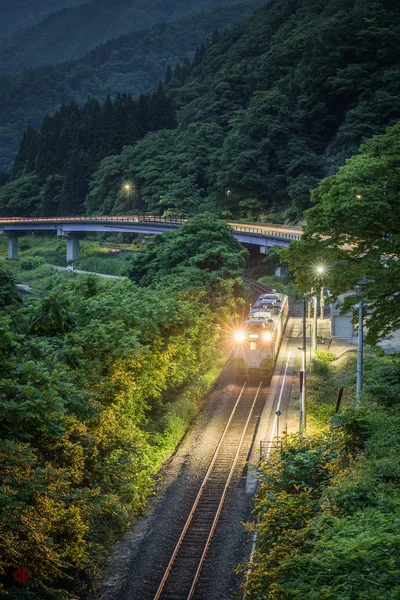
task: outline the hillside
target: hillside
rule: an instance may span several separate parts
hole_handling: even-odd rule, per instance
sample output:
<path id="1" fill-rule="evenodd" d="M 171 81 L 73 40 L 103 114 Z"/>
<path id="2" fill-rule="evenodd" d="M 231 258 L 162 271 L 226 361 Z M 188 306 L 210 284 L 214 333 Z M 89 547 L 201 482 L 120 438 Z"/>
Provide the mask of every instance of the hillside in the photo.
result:
<path id="1" fill-rule="evenodd" d="M 92 0 L 78 6 L 61 10 L 52 14 L 35 26 L 9 40 L 6 47 L 0 53 L 0 74 L 15 73 L 27 68 L 58 63 L 85 55 L 88 51 L 113 38 L 125 33 L 150 27 L 157 23 L 174 21 L 202 8 L 230 3 L 234 4 L 235 0 L 228 2 L 224 0 L 154 0 L 150 3 L 146 0 Z"/>
<path id="2" fill-rule="evenodd" d="M 253 219 L 265 212 L 289 210 L 275 218 L 294 217 L 308 205 L 310 188 L 354 154 L 361 142 L 400 119 L 400 70 L 396 49 L 400 40 L 400 6 L 388 0 L 374 0 L 367 4 L 356 0 L 280 0 L 258 10 L 256 14 L 209 48 L 201 64 L 195 66 L 182 86 L 175 79 L 168 88 L 179 109 L 180 129 L 149 136 L 132 149 L 126 147 L 121 156 L 102 164 L 94 178 L 87 210 L 102 212 L 113 183 L 108 171 L 110 167 L 135 180 L 149 211 L 173 210 L 189 212 L 210 208 Z"/>
<path id="3" fill-rule="evenodd" d="M 189 214 L 207 210 L 253 219 L 257 218 L 294 219 L 308 206 L 310 188 L 355 152 L 362 141 L 378 133 L 400 118 L 400 69 L 395 49 L 400 39 L 400 7 L 387 0 L 375 0 L 367 4 L 353 0 L 277 0 L 269 6 L 259 8 L 255 14 L 232 31 L 213 38 L 213 43 L 191 63 L 187 62 L 169 74 L 167 89 L 178 110 L 179 128 L 150 134 L 133 146 L 126 146 L 120 154 L 108 157 L 102 162 L 93 177 L 86 205 L 89 214 L 111 212 L 118 213 L 120 182 L 126 179 L 133 181 L 141 202 L 139 207 L 150 211 Z M 19 197 L 18 179 L 0 190 L 0 207 L 3 212 L 12 204 L 15 210 L 24 199 Z M 19 156 L 19 164 L 35 164 L 35 157 L 28 153 Z M 38 195 L 46 181 L 38 178 Z"/>
<path id="4" fill-rule="evenodd" d="M 45 18 L 51 13 L 59 10 L 63 8 L 82 4 L 85 0 L 5 0 L 0 6 L 0 42 L 9 37 L 18 30 L 24 28 L 29 28 L 35 25 Z"/>
<path id="5" fill-rule="evenodd" d="M 156 25 L 150 29 L 124 35 L 98 47 L 81 59 L 54 66 L 31 69 L 20 75 L 3 77 L 0 82 L 0 170 L 8 169 L 13 159 L 23 132 L 29 126 L 38 127 L 45 116 L 52 113 L 64 103 L 74 100 L 82 104 L 89 95 L 103 101 L 108 94 L 114 95 L 118 92 L 137 94 L 148 89 L 164 77 L 169 65 L 173 66 L 195 51 L 215 30 L 234 26 L 251 13 L 260 4 L 260 0 L 244 0 L 232 2 L 226 1 L 222 5 L 205 9 L 174 23 Z"/>

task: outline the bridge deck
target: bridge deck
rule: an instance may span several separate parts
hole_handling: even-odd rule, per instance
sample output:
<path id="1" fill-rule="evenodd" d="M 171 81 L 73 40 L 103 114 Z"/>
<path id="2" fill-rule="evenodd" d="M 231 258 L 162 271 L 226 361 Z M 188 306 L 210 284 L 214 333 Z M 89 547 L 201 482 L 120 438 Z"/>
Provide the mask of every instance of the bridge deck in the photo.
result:
<path id="1" fill-rule="evenodd" d="M 71 232 L 118 231 L 127 231 L 149 233 L 158 233 L 178 228 L 187 220 L 175 217 L 161 217 L 149 215 L 138 216 L 133 214 L 132 216 L 69 217 L 39 218 L 18 217 L 0 218 L 0 231 L 20 232 L 42 230 L 60 230 L 66 233 Z M 227 222 L 239 238 L 248 235 L 263 238 L 270 238 L 288 241 L 299 240 L 304 232 L 299 228 L 286 226 L 282 227 L 269 224 L 232 222 Z M 245 239 L 239 240 L 246 243 Z"/>

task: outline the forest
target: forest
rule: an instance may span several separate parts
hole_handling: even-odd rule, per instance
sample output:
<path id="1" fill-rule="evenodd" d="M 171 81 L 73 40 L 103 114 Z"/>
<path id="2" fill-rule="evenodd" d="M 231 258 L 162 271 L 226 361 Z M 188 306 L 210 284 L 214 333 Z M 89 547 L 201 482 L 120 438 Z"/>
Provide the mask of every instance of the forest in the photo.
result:
<path id="1" fill-rule="evenodd" d="M 398 63 L 395 49 L 400 27 L 400 7 L 387 0 L 374 0 L 367 5 L 362 2 L 294 0 L 281 0 L 258 9 L 254 15 L 234 29 L 215 36 L 205 52 L 167 72 L 166 93 L 176 106 L 179 128 L 149 134 L 133 146 L 125 146 L 120 153 L 106 157 L 92 176 L 85 209 L 90 213 L 118 212 L 120 201 L 117 193 L 121 180 L 130 179 L 134 184 L 143 209 L 158 213 L 189 214 L 210 210 L 222 215 L 253 219 L 296 220 L 309 205 L 311 189 L 357 151 L 361 142 L 383 131 L 400 117 Z M 0 205 L 5 208 L 15 203 L 19 178 L 12 174 L 15 190 L 10 196 L 8 187 L 0 189 Z"/>
<path id="2" fill-rule="evenodd" d="M 92 276 L 52 275 L 42 282 L 41 297 L 23 302 L 15 288 L 15 281 L 7 267 L 1 265 L 0 316 L 1 339 L 0 358 L 0 541 L 0 593 L 8 592 L 7 599 L 21 598 L 10 577 L 17 563 L 23 562 L 32 574 L 28 597 L 36 600 L 72 600 L 85 594 L 110 544 L 143 512 L 154 487 L 154 476 L 163 461 L 173 450 L 201 405 L 204 396 L 226 360 L 223 332 L 241 301 L 241 278 L 246 252 L 234 238 L 228 226 L 209 216 L 199 216 L 175 233 L 160 236 L 141 253 L 131 259 L 131 280 L 105 280 Z"/>
<path id="3" fill-rule="evenodd" d="M 28 126 L 39 127 L 43 118 L 51 115 L 63 104 L 75 101 L 82 105 L 91 96 L 103 102 L 107 95 L 115 96 L 118 92 L 123 93 L 139 94 L 147 90 L 164 78 L 169 66 L 173 67 L 187 57 L 192 57 L 197 47 L 205 43 L 215 29 L 224 29 L 235 25 L 248 15 L 260 4 L 260 0 L 242 0 L 231 4 L 226 0 L 223 4 L 201 9 L 197 4 L 194 14 L 170 23 L 158 23 L 149 29 L 140 30 L 138 21 L 129 33 L 110 40 L 105 40 L 82 58 L 60 64 L 29 69 L 17 74 L 0 77 L 0 147 L 0 170 L 8 168 L 13 159 L 23 132 Z M 14 64 L 14 59 L 7 56 L 4 60 L 7 68 Z M 30 57 L 34 52 L 31 48 L 28 53 Z"/>
<path id="4" fill-rule="evenodd" d="M 52 216 L 56 214 L 75 215 L 81 214 L 90 179 L 102 159 L 110 154 L 121 151 L 124 145 L 134 144 L 149 132 L 177 126 L 176 114 L 172 103 L 166 96 L 161 84 L 154 93 L 140 96 L 136 103 L 129 94 L 118 95 L 114 101 L 108 96 L 103 106 L 96 99 L 91 99 L 81 108 L 74 102 L 61 108 L 52 118 L 46 117 L 38 134 L 33 128 L 28 129 L 23 138 L 14 166 L 12 181 L 2 188 L 4 202 L 0 210 L 7 216 L 18 214 L 22 216 Z"/>

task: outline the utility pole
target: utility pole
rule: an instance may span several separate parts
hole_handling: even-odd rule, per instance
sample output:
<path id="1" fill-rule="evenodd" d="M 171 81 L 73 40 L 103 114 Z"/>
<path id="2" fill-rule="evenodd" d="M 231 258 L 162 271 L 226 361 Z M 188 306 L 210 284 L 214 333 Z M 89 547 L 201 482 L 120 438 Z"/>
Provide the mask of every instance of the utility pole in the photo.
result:
<path id="1" fill-rule="evenodd" d="M 356 396 L 356 406 L 358 409 L 361 405 L 362 382 L 363 374 L 363 336 L 363 302 L 364 301 L 360 300 L 359 305 L 359 312 L 358 335 L 358 345 L 357 368 L 357 373 Z"/>
<path id="2" fill-rule="evenodd" d="M 305 404 L 306 382 L 306 350 L 307 352 L 306 343 L 306 328 L 307 306 L 307 300 L 304 300 L 303 305 L 303 311 L 302 334 L 302 369 L 300 373 L 300 416 L 299 429 L 300 433 L 304 432 L 306 428 L 306 409 Z"/>
<path id="3" fill-rule="evenodd" d="M 317 349 L 317 319 L 318 303 L 317 294 L 315 293 L 313 297 L 313 328 L 312 332 L 313 342 L 313 350 L 316 351 Z"/>
<path id="4" fill-rule="evenodd" d="M 321 289 L 320 302 L 320 318 L 323 319 L 324 319 L 325 310 L 324 306 L 325 302 L 324 301 L 324 288 L 322 285 Z"/>
<path id="5" fill-rule="evenodd" d="M 302 406 L 303 426 L 303 430 L 306 431 L 307 422 L 306 415 L 306 381 L 306 354 L 307 350 L 306 346 L 307 342 L 306 321 L 307 315 L 307 302 L 308 301 L 304 300 L 303 305 L 303 343 L 302 362 L 303 376 L 302 399 Z"/>

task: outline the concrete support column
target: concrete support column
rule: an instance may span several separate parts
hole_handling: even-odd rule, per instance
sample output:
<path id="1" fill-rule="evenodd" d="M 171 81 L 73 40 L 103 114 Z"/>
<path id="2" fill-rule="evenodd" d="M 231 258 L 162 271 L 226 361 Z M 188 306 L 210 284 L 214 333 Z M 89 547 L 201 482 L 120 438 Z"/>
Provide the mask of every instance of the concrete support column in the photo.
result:
<path id="1" fill-rule="evenodd" d="M 8 244 L 8 259 L 11 260 L 17 260 L 18 258 L 18 237 L 9 237 Z"/>
<path id="2" fill-rule="evenodd" d="M 18 240 L 21 234 L 12 232 L 7 232 L 8 240 L 8 259 L 11 260 L 18 260 Z"/>
<path id="3" fill-rule="evenodd" d="M 80 239 L 76 237 L 68 237 L 67 240 L 67 262 L 71 262 L 79 260 L 80 254 Z"/>

